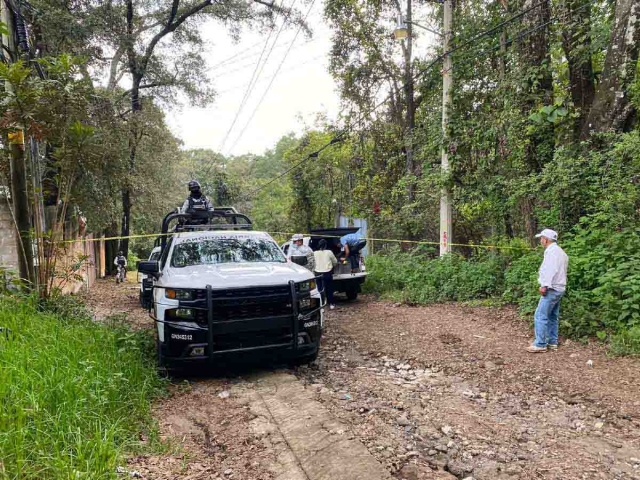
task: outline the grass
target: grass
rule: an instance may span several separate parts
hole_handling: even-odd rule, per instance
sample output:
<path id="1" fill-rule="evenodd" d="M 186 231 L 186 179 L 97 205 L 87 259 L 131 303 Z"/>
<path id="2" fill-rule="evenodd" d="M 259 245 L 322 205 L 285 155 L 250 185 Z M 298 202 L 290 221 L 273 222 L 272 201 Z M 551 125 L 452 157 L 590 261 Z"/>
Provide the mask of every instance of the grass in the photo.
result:
<path id="1" fill-rule="evenodd" d="M 612 336 L 610 343 L 610 349 L 613 354 L 617 355 L 640 356 L 640 325 L 636 325 L 630 329 Z"/>
<path id="2" fill-rule="evenodd" d="M 122 326 L 97 324 L 75 311 L 73 317 L 60 313 L 43 313 L 36 308 L 35 302 L 0 296 L 0 326 L 9 330 L 8 337 L 0 334 L 0 479 L 117 479 L 116 470 L 125 453 L 141 448 L 140 433 L 153 434 L 153 423 L 150 413 L 151 401 L 162 392 L 162 384 L 156 374 L 152 359 L 150 340 L 144 333 L 132 333 Z"/>

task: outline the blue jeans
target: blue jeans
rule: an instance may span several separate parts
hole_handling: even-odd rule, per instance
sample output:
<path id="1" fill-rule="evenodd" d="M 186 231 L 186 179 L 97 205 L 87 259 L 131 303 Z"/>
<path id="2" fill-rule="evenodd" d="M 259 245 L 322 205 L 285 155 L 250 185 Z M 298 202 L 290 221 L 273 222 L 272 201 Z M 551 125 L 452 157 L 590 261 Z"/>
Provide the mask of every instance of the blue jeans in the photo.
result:
<path id="1" fill-rule="evenodd" d="M 316 277 L 318 284 L 318 286 L 327 305 L 334 305 L 334 298 L 333 275 L 333 271 L 321 273 L 315 272 Z"/>
<path id="2" fill-rule="evenodd" d="M 534 345 L 538 347 L 545 347 L 548 345 L 558 345 L 558 339 L 560 302 L 564 292 L 548 289 L 546 295 L 541 297 L 534 316 L 534 320 L 535 340 Z"/>

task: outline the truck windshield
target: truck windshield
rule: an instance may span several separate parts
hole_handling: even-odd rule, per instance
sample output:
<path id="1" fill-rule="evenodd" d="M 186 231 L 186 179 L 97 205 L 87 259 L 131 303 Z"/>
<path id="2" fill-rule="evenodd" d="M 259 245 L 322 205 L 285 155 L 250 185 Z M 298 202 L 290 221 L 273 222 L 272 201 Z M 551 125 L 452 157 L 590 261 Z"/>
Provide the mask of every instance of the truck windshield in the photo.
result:
<path id="1" fill-rule="evenodd" d="M 198 265 L 234 263 L 275 262 L 286 263 L 286 259 L 275 243 L 266 239 L 256 238 L 218 238 L 214 239 L 199 239 L 192 241 L 187 241 L 176 245 L 172 257 L 171 266 L 176 268 Z"/>

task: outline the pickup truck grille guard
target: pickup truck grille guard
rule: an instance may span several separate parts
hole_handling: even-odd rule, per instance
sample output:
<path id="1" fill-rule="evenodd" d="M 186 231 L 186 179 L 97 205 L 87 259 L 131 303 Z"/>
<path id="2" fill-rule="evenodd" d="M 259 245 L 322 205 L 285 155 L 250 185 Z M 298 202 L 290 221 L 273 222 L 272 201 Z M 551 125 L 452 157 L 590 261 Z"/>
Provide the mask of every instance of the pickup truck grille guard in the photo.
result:
<path id="1" fill-rule="evenodd" d="M 214 291 L 209 284 L 204 291 L 197 291 L 196 299 L 189 301 L 180 301 L 180 308 L 192 308 L 201 313 L 206 313 L 206 325 L 198 321 L 198 327 L 185 325 L 178 321 L 168 321 L 157 319 L 158 323 L 183 330 L 200 331 L 206 330 L 206 356 L 209 362 L 213 363 L 215 357 L 224 354 L 240 352 L 248 352 L 273 349 L 289 350 L 295 355 L 299 347 L 300 324 L 318 313 L 322 306 L 301 314 L 298 307 L 298 301 L 301 296 L 298 291 L 294 281 L 289 281 L 286 294 L 284 286 L 262 289 L 231 289 L 223 292 L 228 295 L 216 296 L 219 291 Z M 233 302 L 237 303 L 250 302 L 256 299 L 267 299 L 281 297 L 286 304 L 286 314 L 283 309 L 279 315 L 256 316 L 252 318 L 247 317 L 236 320 L 238 323 L 263 320 L 267 322 L 271 319 L 288 317 L 287 327 L 284 335 L 276 329 L 271 332 L 267 329 L 259 331 L 258 335 L 273 333 L 271 339 L 277 341 L 248 346 L 241 346 L 217 349 L 215 345 L 220 345 L 216 333 L 230 318 L 217 318 L 215 306 L 217 300 L 221 303 Z M 232 329 L 227 327 L 223 335 L 234 336 Z M 237 335 L 241 335 L 242 329 L 240 327 Z M 288 341 L 282 341 L 285 336 Z M 266 335 L 267 341 L 270 335 Z M 253 291 L 254 295 L 249 294 Z"/>

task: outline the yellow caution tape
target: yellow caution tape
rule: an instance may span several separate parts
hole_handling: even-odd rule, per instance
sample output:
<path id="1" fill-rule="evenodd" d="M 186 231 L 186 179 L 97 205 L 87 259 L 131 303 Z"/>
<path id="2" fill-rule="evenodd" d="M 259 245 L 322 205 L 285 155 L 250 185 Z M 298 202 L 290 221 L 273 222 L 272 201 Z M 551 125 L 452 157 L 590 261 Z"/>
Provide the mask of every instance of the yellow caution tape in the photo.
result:
<path id="1" fill-rule="evenodd" d="M 450 246 L 464 247 L 494 249 L 532 250 L 535 248 L 530 247 L 519 247 L 503 246 L 479 244 L 467 244 L 449 243 Z M 361 238 L 368 241 L 371 241 L 405 243 L 421 245 L 435 245 L 439 246 L 440 242 L 419 241 L 415 240 L 395 239 L 364 237 Z M 267 232 L 267 233 L 276 235 L 284 235 L 291 236 L 295 234 L 290 232 Z M 323 238 L 341 238 L 344 236 L 338 236 L 322 235 Z M 314 235 L 313 234 L 302 234 L 308 236 Z"/>
<path id="2" fill-rule="evenodd" d="M 128 239 L 160 237 L 165 236 L 170 236 L 180 232 L 170 232 L 165 234 L 159 233 L 145 234 L 141 234 L 125 236 L 103 237 L 67 240 L 60 243 L 92 242 L 99 241 L 110 241 Z M 529 247 L 519 247 L 477 244 L 469 244 L 449 243 L 450 246 L 460 247 L 511 250 L 532 250 L 535 248 Z M 403 243 L 418 245 L 429 245 L 440 246 L 439 242 L 422 241 L 418 240 L 395 239 L 364 237 L 361 238 L 368 241 Z M 276 235 L 291 236 L 295 234 L 291 232 L 265 232 L 271 235 Z M 324 238 L 342 238 L 342 236 L 337 236 L 323 235 Z M 302 234 L 306 236 L 310 236 L 313 234 Z"/>

